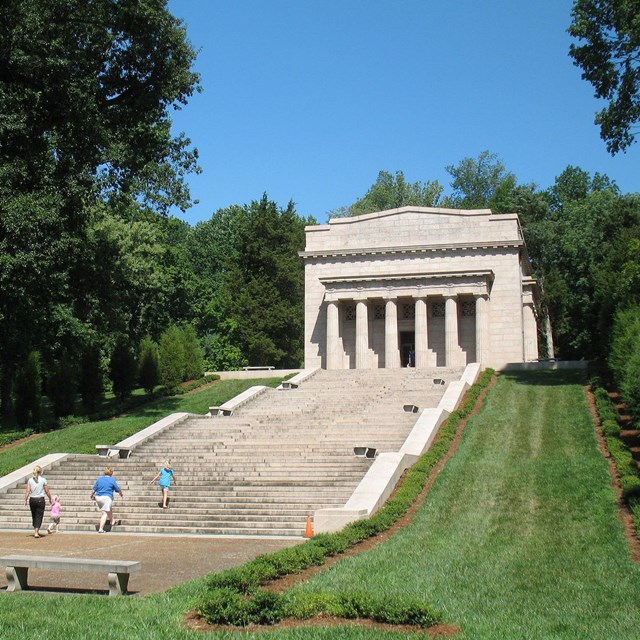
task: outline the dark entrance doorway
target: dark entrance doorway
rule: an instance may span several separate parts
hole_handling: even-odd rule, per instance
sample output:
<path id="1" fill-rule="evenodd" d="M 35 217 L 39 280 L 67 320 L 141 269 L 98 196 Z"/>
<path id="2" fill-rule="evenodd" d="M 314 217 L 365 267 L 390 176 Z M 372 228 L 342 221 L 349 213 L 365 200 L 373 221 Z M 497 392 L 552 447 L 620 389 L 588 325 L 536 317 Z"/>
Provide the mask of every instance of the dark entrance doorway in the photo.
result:
<path id="1" fill-rule="evenodd" d="M 400 331 L 400 344 L 401 366 L 406 367 L 408 363 L 409 359 L 409 352 L 414 350 L 415 340 L 415 331 Z"/>

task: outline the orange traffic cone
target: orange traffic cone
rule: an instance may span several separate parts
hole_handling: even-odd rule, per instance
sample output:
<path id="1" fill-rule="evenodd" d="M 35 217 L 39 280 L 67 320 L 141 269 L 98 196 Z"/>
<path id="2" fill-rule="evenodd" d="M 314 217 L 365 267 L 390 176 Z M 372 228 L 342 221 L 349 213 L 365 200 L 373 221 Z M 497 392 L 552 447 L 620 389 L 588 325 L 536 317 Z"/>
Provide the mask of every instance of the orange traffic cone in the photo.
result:
<path id="1" fill-rule="evenodd" d="M 312 521 L 311 516 L 307 517 L 306 525 L 306 529 L 304 537 L 307 538 L 311 538 L 313 535 Z"/>

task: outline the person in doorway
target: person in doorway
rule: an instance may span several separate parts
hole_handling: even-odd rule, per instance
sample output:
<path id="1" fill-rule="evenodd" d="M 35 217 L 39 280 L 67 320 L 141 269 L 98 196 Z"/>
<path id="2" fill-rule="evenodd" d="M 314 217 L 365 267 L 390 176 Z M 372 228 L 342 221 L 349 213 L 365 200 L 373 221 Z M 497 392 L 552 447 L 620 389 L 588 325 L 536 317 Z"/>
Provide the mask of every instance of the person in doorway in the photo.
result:
<path id="1" fill-rule="evenodd" d="M 172 481 L 175 486 L 176 482 L 175 474 L 169 461 L 165 461 L 162 468 L 158 472 L 155 477 L 151 480 L 150 485 L 157 481 L 162 491 L 162 509 L 168 509 L 168 494 Z"/>
<path id="2" fill-rule="evenodd" d="M 409 352 L 408 358 L 408 362 L 407 366 L 411 368 L 415 367 L 415 352 L 412 348 Z"/>
<path id="3" fill-rule="evenodd" d="M 91 495 L 91 499 L 95 501 L 101 512 L 98 532 L 102 533 L 106 532 L 104 528 L 107 522 L 112 526 L 115 524 L 112 506 L 115 492 L 123 498 L 123 493 L 117 482 L 113 477 L 113 471 L 111 467 L 106 467 L 102 476 L 95 481 Z"/>
<path id="4" fill-rule="evenodd" d="M 55 528 L 55 533 L 59 533 L 60 518 L 61 506 L 59 496 L 53 494 L 50 509 L 50 523 L 47 529 L 47 533 L 51 534 L 54 533 Z"/>
<path id="5" fill-rule="evenodd" d="M 42 468 L 36 465 L 33 470 L 33 476 L 27 482 L 25 490 L 24 505 L 29 506 L 32 517 L 32 525 L 34 529 L 34 538 L 40 538 L 40 532 L 46 504 L 45 499 L 45 493 L 51 504 L 52 498 L 46 479 L 42 474 Z"/>

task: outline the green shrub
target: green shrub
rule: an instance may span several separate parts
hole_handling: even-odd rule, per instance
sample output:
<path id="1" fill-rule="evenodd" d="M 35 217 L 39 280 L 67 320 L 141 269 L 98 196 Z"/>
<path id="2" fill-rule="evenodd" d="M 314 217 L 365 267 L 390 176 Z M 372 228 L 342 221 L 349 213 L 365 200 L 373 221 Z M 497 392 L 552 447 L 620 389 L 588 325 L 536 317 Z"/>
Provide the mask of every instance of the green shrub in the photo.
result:
<path id="1" fill-rule="evenodd" d="M 629 498 L 628 502 L 629 506 L 633 519 L 634 527 L 636 531 L 640 531 L 640 496 L 632 494 Z"/>
<path id="2" fill-rule="evenodd" d="M 622 492 L 623 500 L 631 505 L 640 495 L 640 478 L 638 474 L 638 467 L 628 447 L 620 438 L 620 426 L 617 420 L 617 412 L 606 390 L 599 385 L 593 389 L 597 412 L 602 422 L 602 429 L 605 439 L 606 446 L 620 476 L 620 484 Z M 634 520 L 636 531 L 640 531 L 640 513 L 634 515 Z M 592 385 L 596 381 L 592 379 Z"/>
<path id="3" fill-rule="evenodd" d="M 182 376 L 183 381 L 196 379 L 202 376 L 204 368 L 202 350 L 196 332 L 192 325 L 184 323 L 180 328 L 184 352 L 184 368 Z"/>
<path id="4" fill-rule="evenodd" d="M 335 595 L 327 592 L 299 592 L 293 591 L 286 594 L 285 616 L 291 618 L 302 620 L 313 618 L 328 611 L 331 605 L 335 600 Z"/>
<path id="5" fill-rule="evenodd" d="M 284 616 L 285 599 L 282 595 L 274 592 L 261 589 L 251 598 L 245 602 L 245 606 L 246 616 L 249 623 L 265 625 L 273 625 L 278 623 Z"/>
<path id="6" fill-rule="evenodd" d="M 72 415 L 74 411 L 76 391 L 75 374 L 75 369 L 71 360 L 67 355 L 63 355 L 60 360 L 53 365 L 52 370 L 48 378 L 47 385 L 47 393 L 52 405 L 55 417 L 60 418 L 66 416 Z"/>
<path id="7" fill-rule="evenodd" d="M 620 434 L 620 428 L 619 424 L 615 421 L 610 419 L 605 419 L 602 424 L 602 430 L 604 435 L 608 437 L 618 437 Z"/>
<path id="8" fill-rule="evenodd" d="M 197 609 L 199 615 L 211 624 L 215 624 L 241 626 L 246 626 L 247 622 L 244 607 L 244 599 L 242 595 L 236 591 L 230 588 L 217 588 L 210 591 L 205 598 L 198 604 Z"/>
<path id="9" fill-rule="evenodd" d="M 113 392 L 119 399 L 122 402 L 130 395 L 135 385 L 137 370 L 137 364 L 135 356 L 126 339 L 122 337 L 117 340 L 109 365 L 109 377 L 112 383 Z"/>
<path id="10" fill-rule="evenodd" d="M 284 610 L 286 617 L 298 619 L 309 619 L 323 614 L 348 619 L 370 619 L 378 622 L 395 625 L 409 625 L 425 627 L 430 627 L 441 622 L 442 616 L 418 600 L 403 598 L 375 597 L 367 592 L 352 591 L 346 592 L 298 592 L 294 591 L 287 594 Z"/>
<path id="11" fill-rule="evenodd" d="M 318 534 L 309 540 L 306 544 L 310 546 L 317 547 L 327 556 L 333 556 L 342 553 L 347 550 L 350 546 L 346 536 L 340 532 L 330 534 Z"/>
<path id="12" fill-rule="evenodd" d="M 624 500 L 627 501 L 632 497 L 640 497 L 640 477 L 637 475 L 626 474 L 628 475 L 621 475 L 620 480 L 620 484 Z"/>
<path id="13" fill-rule="evenodd" d="M 408 625 L 424 627 L 430 627 L 442 621 L 442 616 L 433 610 L 425 603 L 415 600 L 392 598 L 388 598 L 377 604 L 376 609 L 372 614 L 372 619 L 376 621 L 388 624 L 401 625 Z"/>
<path id="14" fill-rule="evenodd" d="M 11 443 L 15 441 L 29 436 L 34 433 L 34 429 L 28 428 L 23 430 L 0 433 L 0 446 L 4 446 Z"/>
<path id="15" fill-rule="evenodd" d="M 100 349 L 97 345 L 89 345 L 85 350 L 82 356 L 80 370 L 81 372 L 79 386 L 83 406 L 86 412 L 90 414 L 96 411 L 104 392 L 104 387 L 102 365 L 102 359 Z"/>
<path id="16" fill-rule="evenodd" d="M 155 342 L 147 335 L 141 342 L 139 347 L 138 368 L 138 377 L 140 386 L 151 394 L 155 388 L 159 383 L 160 377 L 158 357 L 158 348 Z"/>
<path id="17" fill-rule="evenodd" d="M 613 437 L 607 437 L 605 440 L 608 450 L 621 476 L 629 474 L 636 474 L 636 466 L 631 453 L 624 443 L 619 438 Z"/>
<path id="18" fill-rule="evenodd" d="M 248 360 L 244 355 L 242 351 L 233 341 L 233 334 L 237 332 L 237 322 L 233 319 L 229 319 L 223 322 L 221 327 L 223 330 L 219 333 L 204 335 L 203 342 L 204 360 L 208 370 L 221 371 L 237 370 L 249 364 Z M 230 331 L 224 331 L 225 327 L 229 327 Z"/>
<path id="19" fill-rule="evenodd" d="M 611 346 L 608 363 L 613 375 L 615 382 L 632 413 L 637 414 L 640 410 L 640 306 L 636 305 L 618 311 L 615 316 L 611 333 Z"/>
<path id="20" fill-rule="evenodd" d="M 212 381 L 219 380 L 220 376 L 215 374 L 211 374 L 185 384 L 171 390 L 172 394 L 178 395 L 186 393 Z"/>
<path id="21" fill-rule="evenodd" d="M 236 593 L 247 594 L 255 591 L 261 582 L 266 579 L 272 579 L 278 576 L 269 574 L 270 570 L 264 574 L 260 574 L 260 569 L 264 569 L 264 565 L 251 562 L 239 567 L 222 572 L 209 577 L 207 583 L 209 588 L 214 590 L 226 588 L 231 589 Z M 271 577 L 265 578 L 266 574 Z"/>
<path id="22" fill-rule="evenodd" d="M 16 420 L 19 427 L 35 426 L 39 421 L 41 412 L 41 380 L 40 357 L 38 352 L 32 351 L 28 355 L 16 373 L 14 392 L 15 392 L 15 408 Z"/>
<path id="23" fill-rule="evenodd" d="M 170 326 L 162 335 L 159 344 L 158 351 L 160 383 L 168 389 L 174 389 L 183 381 L 186 364 L 185 363 L 185 354 L 182 333 L 178 327 L 174 326 Z"/>

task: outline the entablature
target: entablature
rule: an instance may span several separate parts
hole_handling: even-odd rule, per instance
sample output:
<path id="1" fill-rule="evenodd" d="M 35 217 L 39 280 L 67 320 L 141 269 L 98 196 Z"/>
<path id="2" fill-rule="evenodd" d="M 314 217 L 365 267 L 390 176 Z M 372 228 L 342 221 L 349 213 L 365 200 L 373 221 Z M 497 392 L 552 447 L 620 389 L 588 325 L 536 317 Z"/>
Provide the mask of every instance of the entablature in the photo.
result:
<path id="1" fill-rule="evenodd" d="M 479 296 L 489 295 L 494 278 L 493 270 L 478 270 L 476 271 L 452 271 L 442 272 L 344 276 L 319 278 L 325 289 L 325 300 L 329 302 L 367 298 L 385 299 L 407 297 L 417 298 L 431 296 L 458 296 L 462 295 Z"/>

